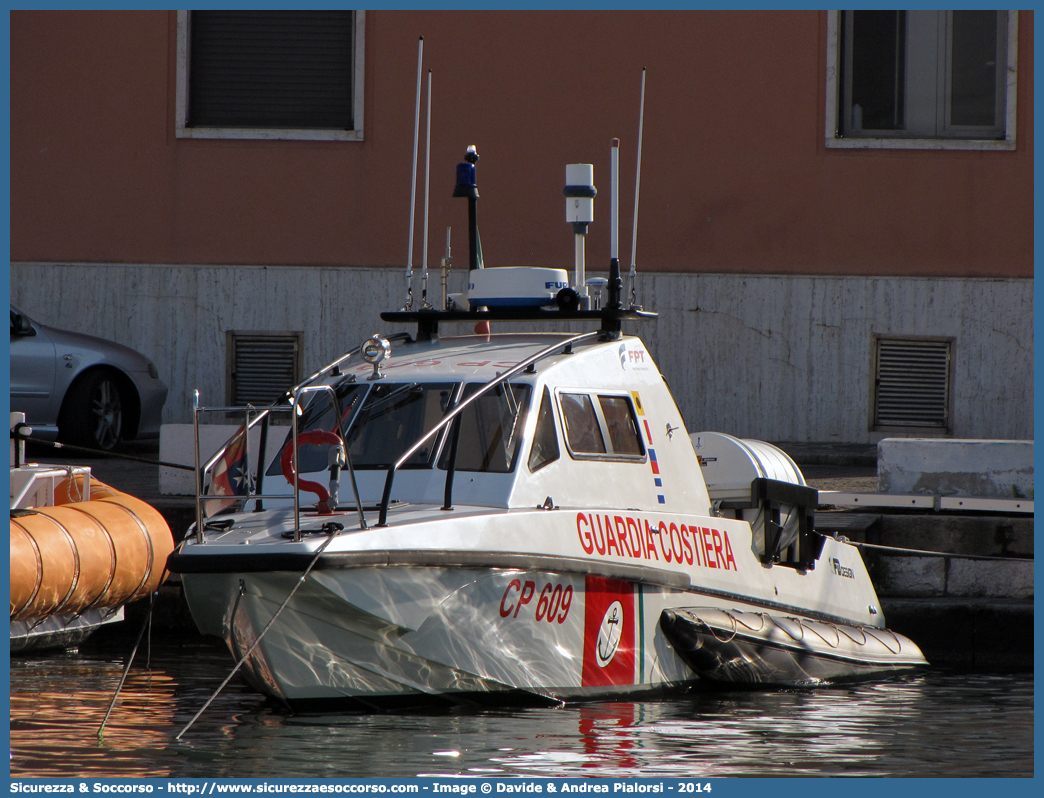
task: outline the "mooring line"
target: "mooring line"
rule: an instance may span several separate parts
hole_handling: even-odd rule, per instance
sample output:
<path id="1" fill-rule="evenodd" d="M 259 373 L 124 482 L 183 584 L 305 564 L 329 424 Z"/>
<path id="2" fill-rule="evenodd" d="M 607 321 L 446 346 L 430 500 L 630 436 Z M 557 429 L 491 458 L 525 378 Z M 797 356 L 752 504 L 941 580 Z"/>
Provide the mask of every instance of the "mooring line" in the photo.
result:
<path id="1" fill-rule="evenodd" d="M 150 600 L 145 619 L 140 629 L 135 643 L 129 659 L 124 669 L 120 680 L 97 733 L 100 742 L 102 739 L 104 729 L 113 709 L 131 668 L 143 636 L 151 621 L 152 613 L 156 594 L 158 593 L 158 589 L 150 594 Z"/>
<path id="2" fill-rule="evenodd" d="M 316 551 L 315 555 L 297 582 L 278 608 L 264 628 L 247 651 L 240 659 L 229 674 L 203 706 L 182 730 L 175 736 L 174 740 L 179 740 L 217 697 L 250 655 L 255 649 L 299 588 L 304 582 L 325 549 L 335 538 L 338 529 L 331 528 L 328 532 L 328 537 Z"/>
<path id="3" fill-rule="evenodd" d="M 853 541 L 843 536 L 836 537 L 819 532 L 816 532 L 823 537 L 858 547 L 913 554 L 924 556 L 945 557 L 950 557 L 962 559 L 993 560 L 1016 562 L 1032 562 L 1032 558 L 957 553 L 953 552 L 941 552 L 890 546 Z"/>
<path id="4" fill-rule="evenodd" d="M 157 460 L 75 445 L 26 436 L 18 435 L 17 439 L 31 443 L 50 447 L 56 449 L 66 449 L 73 452 L 81 452 L 101 456 L 137 462 L 169 468 L 182 470 L 195 471 L 193 466 Z"/>

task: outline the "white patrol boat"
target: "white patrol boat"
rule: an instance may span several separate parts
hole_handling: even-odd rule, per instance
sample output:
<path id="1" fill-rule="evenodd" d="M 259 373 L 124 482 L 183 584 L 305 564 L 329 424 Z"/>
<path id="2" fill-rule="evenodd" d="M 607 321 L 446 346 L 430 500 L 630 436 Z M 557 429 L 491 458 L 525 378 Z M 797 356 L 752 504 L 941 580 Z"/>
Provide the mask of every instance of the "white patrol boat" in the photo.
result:
<path id="1" fill-rule="evenodd" d="M 708 681 L 799 686 L 885 676 L 927 664 L 916 644 L 885 629 L 878 599 L 857 549 L 813 530 L 816 496 L 788 456 L 768 444 L 709 433 L 689 434 L 669 389 L 642 340 L 621 333 L 622 323 L 655 316 L 620 303 L 621 283 L 614 242 L 607 304 L 599 310 L 582 279 L 581 246 L 577 246 L 577 278 L 570 288 L 565 270 L 471 270 L 470 296 L 458 297 L 458 309 L 411 308 L 381 315 L 387 322 L 416 324 L 416 332 L 374 337 L 289 392 L 287 402 L 260 412 L 249 410 L 242 432 L 197 471 L 197 527 L 168 564 L 178 574 L 199 630 L 224 638 L 255 689 L 299 709 L 328 709 L 340 701 L 360 708 L 426 702 L 580 701 L 649 694 Z M 583 333 L 500 333 L 513 320 L 590 322 L 597 328 Z M 269 420 L 283 410 L 291 421 L 275 457 L 265 453 Z M 443 322 L 495 323 L 498 333 L 440 337 Z M 474 202 L 474 151 L 459 169 L 457 194 Z M 566 197 L 590 200 L 594 187 L 570 185 Z M 472 211 L 471 265 L 482 267 Z M 261 443 L 250 451 L 246 429 L 258 426 Z"/>

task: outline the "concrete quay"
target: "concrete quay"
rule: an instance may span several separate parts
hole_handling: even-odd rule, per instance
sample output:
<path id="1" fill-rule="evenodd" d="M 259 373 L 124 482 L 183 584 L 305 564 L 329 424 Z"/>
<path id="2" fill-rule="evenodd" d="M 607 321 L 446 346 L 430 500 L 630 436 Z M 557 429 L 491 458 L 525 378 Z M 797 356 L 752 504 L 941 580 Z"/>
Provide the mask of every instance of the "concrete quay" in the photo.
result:
<path id="1" fill-rule="evenodd" d="M 815 516 L 816 529 L 827 535 L 839 534 L 858 544 L 872 576 L 889 626 L 917 642 L 933 665 L 979 670 L 1028 670 L 1033 664 L 1033 515 L 1007 516 L 974 512 L 958 513 L 889 510 L 870 512 L 865 507 L 857 511 L 821 506 Z M 177 542 L 181 540 L 196 517 L 192 498 L 160 494 L 160 466 L 107 457 L 87 458 L 35 444 L 29 448 L 28 459 L 47 463 L 90 465 L 95 478 L 150 503 L 165 517 Z M 873 446 L 826 446 L 780 444 L 798 463 L 809 485 L 823 491 L 877 492 L 877 468 L 870 458 Z M 156 628 L 187 634 L 195 633 L 176 580 L 161 588 L 153 622 Z M 157 442 L 126 443 L 120 453 L 155 461 L 160 456 Z M 136 626 L 147 605 L 146 601 L 127 608 L 127 622 Z"/>
<path id="2" fill-rule="evenodd" d="M 859 545 L 877 592 L 889 627 L 915 640 L 932 664 L 978 670 L 1029 670 L 1033 668 L 1034 568 L 1033 514 L 1007 515 L 978 512 L 947 512 L 864 507 L 856 510 L 820 505 L 815 515 L 815 529 L 824 534 L 842 536 Z M 799 463 L 809 485 L 821 491 L 843 491 L 874 494 L 881 488 L 874 446 L 795 444 L 777 444 Z"/>

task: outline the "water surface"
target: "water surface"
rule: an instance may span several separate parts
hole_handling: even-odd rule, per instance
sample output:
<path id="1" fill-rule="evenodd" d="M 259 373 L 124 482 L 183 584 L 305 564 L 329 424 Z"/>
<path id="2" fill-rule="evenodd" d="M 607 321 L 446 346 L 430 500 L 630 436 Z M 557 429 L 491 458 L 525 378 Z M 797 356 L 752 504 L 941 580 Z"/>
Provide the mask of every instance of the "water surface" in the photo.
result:
<path id="1" fill-rule="evenodd" d="M 931 671 L 902 681 L 808 691 L 700 691 L 662 701 L 605 703 L 558 708 L 458 709 L 322 716 L 288 714 L 234 679 L 180 742 L 174 739 L 231 670 L 232 660 L 220 645 L 191 639 L 143 645 L 100 743 L 96 735 L 132 644 L 89 643 L 82 651 L 11 658 L 11 776 L 172 778 L 485 776 L 490 777 L 776 777 L 785 776 L 1028 777 L 1033 775 L 1033 674 L 992 675 Z"/>

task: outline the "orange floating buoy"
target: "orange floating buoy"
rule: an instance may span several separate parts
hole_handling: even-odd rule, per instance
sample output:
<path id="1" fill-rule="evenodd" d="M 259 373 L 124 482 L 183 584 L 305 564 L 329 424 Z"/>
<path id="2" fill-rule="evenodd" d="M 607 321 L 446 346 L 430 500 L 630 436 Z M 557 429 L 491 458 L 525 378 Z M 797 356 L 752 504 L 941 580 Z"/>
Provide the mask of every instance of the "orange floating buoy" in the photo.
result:
<path id="1" fill-rule="evenodd" d="M 12 621 L 45 617 L 58 612 L 77 613 L 96 608 L 112 608 L 145 597 L 157 589 L 164 575 L 166 559 L 173 550 L 173 540 L 169 527 L 157 510 L 139 499 L 120 492 L 92 478 L 89 501 L 75 501 L 84 495 L 82 476 L 65 480 L 55 490 L 56 505 L 21 512 L 11 518 L 10 580 Z"/>

